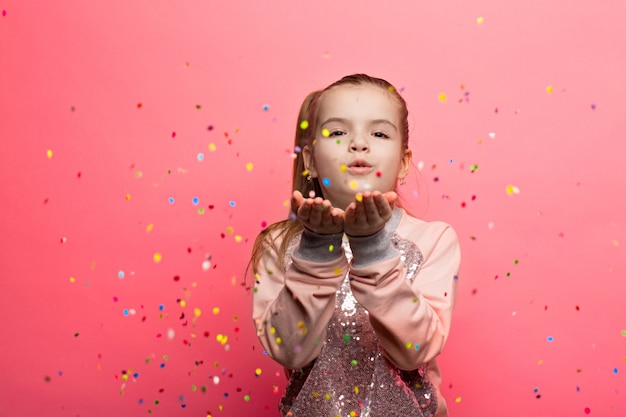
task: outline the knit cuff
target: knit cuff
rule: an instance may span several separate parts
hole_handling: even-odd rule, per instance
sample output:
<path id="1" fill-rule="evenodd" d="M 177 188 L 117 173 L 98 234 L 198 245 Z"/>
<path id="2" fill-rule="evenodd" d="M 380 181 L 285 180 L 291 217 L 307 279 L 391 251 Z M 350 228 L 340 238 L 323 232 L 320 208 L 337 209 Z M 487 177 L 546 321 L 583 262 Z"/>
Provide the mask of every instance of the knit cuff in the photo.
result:
<path id="1" fill-rule="evenodd" d="M 389 259 L 398 254 L 391 244 L 390 233 L 384 228 L 372 235 L 360 237 L 349 237 L 349 241 L 353 256 L 352 266 L 356 268 L 364 267 L 384 260 Z"/>
<path id="2" fill-rule="evenodd" d="M 342 241 L 343 233 L 327 234 L 321 234 L 313 232 L 305 228 L 303 231 L 299 246 L 295 251 L 294 255 L 301 259 L 311 261 L 323 263 L 335 260 L 342 256 Z"/>

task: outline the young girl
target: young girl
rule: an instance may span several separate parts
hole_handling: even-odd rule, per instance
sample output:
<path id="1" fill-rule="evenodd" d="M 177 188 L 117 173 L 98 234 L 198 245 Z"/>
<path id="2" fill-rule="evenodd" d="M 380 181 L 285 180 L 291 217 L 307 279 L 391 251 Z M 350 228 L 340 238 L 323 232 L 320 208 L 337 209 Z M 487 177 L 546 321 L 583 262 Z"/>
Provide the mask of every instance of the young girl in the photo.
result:
<path id="1" fill-rule="evenodd" d="M 456 233 L 442 222 L 425 222 L 408 215 L 397 203 L 396 184 L 403 184 L 411 165 L 411 151 L 408 146 L 408 113 L 405 101 L 387 81 L 360 74 L 345 77 L 319 92 L 312 93 L 302 105 L 296 136 L 297 159 L 294 164 L 291 219 L 271 225 L 260 234 L 255 243 L 251 260 L 255 273 L 253 314 L 260 341 L 271 357 L 286 368 L 289 382 L 279 408 L 283 416 L 305 417 L 364 416 L 378 417 L 447 416 L 446 404 L 439 391 L 441 379 L 436 359 L 448 337 L 455 298 L 460 255 Z"/>

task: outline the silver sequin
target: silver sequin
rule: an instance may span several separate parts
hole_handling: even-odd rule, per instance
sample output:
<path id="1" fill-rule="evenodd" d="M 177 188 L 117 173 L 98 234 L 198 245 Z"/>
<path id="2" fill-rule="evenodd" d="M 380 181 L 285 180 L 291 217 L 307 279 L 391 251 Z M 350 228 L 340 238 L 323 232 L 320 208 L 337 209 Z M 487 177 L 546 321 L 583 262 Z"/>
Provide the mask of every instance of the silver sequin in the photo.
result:
<path id="1" fill-rule="evenodd" d="M 283 416 L 302 417 L 349 417 L 355 411 L 359 417 L 433 417 L 438 405 L 433 386 L 427 378 L 425 365 L 413 371 L 401 371 L 382 356 L 380 344 L 369 321 L 368 313 L 352 295 L 348 275 L 337 292 L 335 311 L 328 325 L 327 339 L 318 358 L 305 369 L 295 371 L 292 375 L 280 407 Z M 407 270 L 406 278 L 413 282 L 423 261 L 423 255 L 413 242 L 401 238 L 395 233 L 391 233 L 391 244 L 398 250 Z M 291 264 L 291 256 L 301 237 L 297 236 L 289 245 L 285 268 Z M 353 257 L 349 245 L 344 237 L 343 247 L 348 261 Z"/>

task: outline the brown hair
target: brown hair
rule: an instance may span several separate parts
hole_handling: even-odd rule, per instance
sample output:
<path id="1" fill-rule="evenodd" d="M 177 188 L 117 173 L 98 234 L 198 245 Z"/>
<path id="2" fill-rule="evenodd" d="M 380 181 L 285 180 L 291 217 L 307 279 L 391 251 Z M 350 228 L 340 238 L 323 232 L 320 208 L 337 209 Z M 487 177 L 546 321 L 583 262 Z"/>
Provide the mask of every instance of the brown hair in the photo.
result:
<path id="1" fill-rule="evenodd" d="M 307 198 L 311 191 L 323 198 L 323 191 L 318 178 L 307 179 L 304 162 L 301 150 L 307 145 L 312 146 L 318 124 L 318 112 L 320 99 L 326 91 L 338 86 L 347 85 L 360 85 L 367 84 L 377 86 L 390 92 L 399 104 L 401 126 L 402 146 L 403 150 L 408 149 L 409 130 L 408 121 L 408 110 L 405 100 L 391 84 L 384 79 L 376 78 L 363 74 L 352 74 L 344 77 L 320 91 L 313 92 L 308 95 L 301 106 L 296 127 L 294 149 L 298 156 L 294 161 L 292 182 L 293 186 L 293 191 L 298 190 Z M 295 214 L 290 212 L 290 218 L 273 224 L 263 230 L 256 239 L 253 248 L 250 262 L 256 273 L 256 266 L 260 260 L 266 247 L 268 235 L 273 245 L 280 238 L 280 245 L 277 249 L 279 256 L 279 265 L 283 265 L 288 245 L 292 238 L 302 230 L 302 225 L 295 218 Z"/>

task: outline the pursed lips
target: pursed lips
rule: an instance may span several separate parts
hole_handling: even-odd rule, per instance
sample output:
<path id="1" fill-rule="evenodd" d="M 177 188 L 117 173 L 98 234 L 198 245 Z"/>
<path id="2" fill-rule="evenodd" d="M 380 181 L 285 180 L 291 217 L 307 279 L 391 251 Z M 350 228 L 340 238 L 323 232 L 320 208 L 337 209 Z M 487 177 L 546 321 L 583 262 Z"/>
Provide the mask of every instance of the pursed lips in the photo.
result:
<path id="1" fill-rule="evenodd" d="M 360 175 L 366 174 L 370 172 L 372 170 L 372 166 L 367 161 L 359 159 L 359 160 L 352 161 L 351 163 L 347 165 L 348 169 L 349 172 L 353 174 Z"/>

